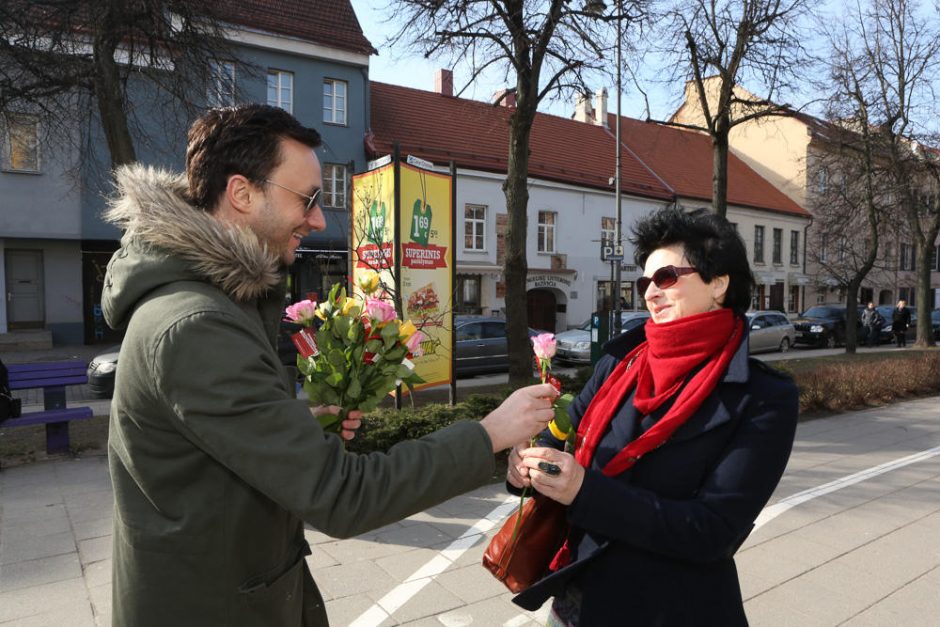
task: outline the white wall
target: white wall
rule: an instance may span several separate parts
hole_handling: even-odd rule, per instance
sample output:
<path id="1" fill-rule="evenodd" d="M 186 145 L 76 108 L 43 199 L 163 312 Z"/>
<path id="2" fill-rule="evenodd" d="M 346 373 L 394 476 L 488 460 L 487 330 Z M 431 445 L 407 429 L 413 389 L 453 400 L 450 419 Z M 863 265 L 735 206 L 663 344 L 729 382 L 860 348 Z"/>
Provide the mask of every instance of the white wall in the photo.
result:
<path id="1" fill-rule="evenodd" d="M 529 276 L 551 274 L 562 278 L 550 288 L 565 290 L 567 313 L 557 315 L 557 331 L 582 324 L 596 308 L 596 282 L 610 279 L 610 264 L 600 261 L 601 216 L 616 217 L 614 193 L 530 178 L 529 187 L 527 250 Z M 485 313 L 502 310 L 504 299 L 496 296 L 496 283 L 502 279 L 501 268 L 497 267 L 496 214 L 506 214 L 505 199 L 502 189 L 503 175 L 461 169 L 458 173 L 456 219 L 457 237 L 457 273 L 483 274 L 481 299 Z M 538 211 L 556 211 L 555 254 L 566 255 L 566 268 L 576 271 L 572 274 L 539 272 L 552 268 L 552 254 L 538 252 Z M 487 206 L 485 252 L 464 250 L 464 207 L 468 204 Z M 622 196 L 622 216 L 625 239 L 631 225 L 639 218 L 662 206 L 661 202 L 628 196 Z M 634 280 L 642 274 L 642 269 L 622 273 L 623 281 Z M 625 264 L 632 264 L 632 247 L 625 241 Z M 475 266 L 494 266 L 493 271 L 481 272 Z"/>

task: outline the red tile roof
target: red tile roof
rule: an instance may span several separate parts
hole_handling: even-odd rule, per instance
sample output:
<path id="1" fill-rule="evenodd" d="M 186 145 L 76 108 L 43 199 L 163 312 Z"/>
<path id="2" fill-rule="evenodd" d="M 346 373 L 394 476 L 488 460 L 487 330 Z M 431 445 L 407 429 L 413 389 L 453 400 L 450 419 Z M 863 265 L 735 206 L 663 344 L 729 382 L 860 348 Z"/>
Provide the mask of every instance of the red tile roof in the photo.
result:
<path id="1" fill-rule="evenodd" d="M 710 204 L 712 196 L 712 171 L 713 157 L 710 137 L 704 134 L 651 122 L 622 117 L 621 135 L 624 145 L 663 179 L 681 197 L 698 199 Z M 733 154 L 729 152 L 728 163 L 728 204 L 733 205 L 768 210 L 806 217 L 810 214 Z M 616 120 L 616 115 L 609 115 L 611 129 Z"/>
<path id="2" fill-rule="evenodd" d="M 437 93 L 375 82 L 371 82 L 371 118 L 376 154 L 389 154 L 395 141 L 400 144 L 402 153 L 415 155 L 438 163 L 445 163 L 452 160 L 462 167 L 501 173 L 506 171 L 507 163 L 510 108 L 477 101 L 444 96 Z M 533 177 L 607 190 L 613 189 L 609 181 L 614 171 L 614 138 L 608 129 L 560 117 L 538 113 L 532 129 L 529 174 Z M 669 200 L 675 196 L 644 165 L 624 151 L 621 163 L 622 189 L 624 193 Z"/>
<path id="3" fill-rule="evenodd" d="M 230 22 L 261 31 L 291 36 L 344 50 L 370 55 L 378 53 L 364 34 L 349 0 L 248 0 L 230 3 L 227 18 Z"/>

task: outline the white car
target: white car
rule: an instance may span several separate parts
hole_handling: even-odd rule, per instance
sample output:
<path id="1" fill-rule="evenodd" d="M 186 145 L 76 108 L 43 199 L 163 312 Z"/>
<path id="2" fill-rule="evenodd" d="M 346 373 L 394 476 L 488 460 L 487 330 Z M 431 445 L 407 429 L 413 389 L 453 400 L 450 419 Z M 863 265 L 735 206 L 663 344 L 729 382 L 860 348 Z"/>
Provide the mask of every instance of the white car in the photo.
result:
<path id="1" fill-rule="evenodd" d="M 556 334 L 556 357 L 562 361 L 581 364 L 591 364 L 591 321 L 589 320 L 576 328 Z M 631 330 L 645 323 L 650 316 L 649 312 L 643 311 L 634 312 L 622 312 L 621 316 L 622 324 L 622 333 Z"/>
<path id="2" fill-rule="evenodd" d="M 795 327 L 783 313 L 778 311 L 755 311 L 746 313 L 749 329 L 749 353 L 776 351 L 786 352 L 795 344 L 796 334 Z"/>

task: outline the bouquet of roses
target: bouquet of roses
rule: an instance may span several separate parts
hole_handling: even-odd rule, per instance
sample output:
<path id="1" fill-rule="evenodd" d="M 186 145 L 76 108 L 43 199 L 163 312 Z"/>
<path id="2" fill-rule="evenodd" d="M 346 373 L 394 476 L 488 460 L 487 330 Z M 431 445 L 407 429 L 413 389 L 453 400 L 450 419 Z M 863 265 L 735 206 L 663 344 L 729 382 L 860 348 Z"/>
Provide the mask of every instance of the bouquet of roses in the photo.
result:
<path id="1" fill-rule="evenodd" d="M 410 387 L 423 381 L 415 372 L 411 358 L 421 356 L 422 352 L 420 345 L 425 336 L 411 321 L 403 322 L 398 319 L 392 304 L 381 298 L 373 297 L 379 286 L 379 276 L 373 273 L 360 278 L 358 284 L 366 296 L 362 299 L 348 296 L 344 287 L 334 283 L 327 299 L 319 303 L 307 300 L 289 306 L 285 313 L 286 318 L 305 327 L 291 338 L 298 349 L 297 367 L 304 377 L 303 386 L 312 405 L 336 405 L 342 408 L 339 415 L 326 414 L 317 416 L 324 430 L 339 434 L 342 421 L 350 410 L 358 409 L 367 412 L 375 408 L 383 397 L 400 385 Z M 320 328 L 314 329 L 318 320 Z"/>

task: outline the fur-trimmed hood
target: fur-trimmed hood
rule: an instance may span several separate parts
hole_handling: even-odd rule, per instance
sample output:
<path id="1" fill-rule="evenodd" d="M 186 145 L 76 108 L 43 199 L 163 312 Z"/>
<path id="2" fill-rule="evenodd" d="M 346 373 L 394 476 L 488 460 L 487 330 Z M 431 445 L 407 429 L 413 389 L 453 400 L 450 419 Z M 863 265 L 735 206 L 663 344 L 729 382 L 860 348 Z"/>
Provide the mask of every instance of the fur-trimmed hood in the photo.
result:
<path id="1" fill-rule="evenodd" d="M 104 218 L 124 230 L 121 249 L 117 251 L 109 264 L 102 301 L 109 324 L 114 327 L 124 326 L 127 316 L 142 296 L 163 284 L 184 280 L 200 280 L 213 284 L 235 301 L 242 302 L 261 297 L 282 281 L 281 262 L 250 229 L 229 224 L 190 204 L 187 199 L 187 184 L 184 176 L 147 166 L 134 165 L 121 168 L 115 174 L 117 191 Z"/>

